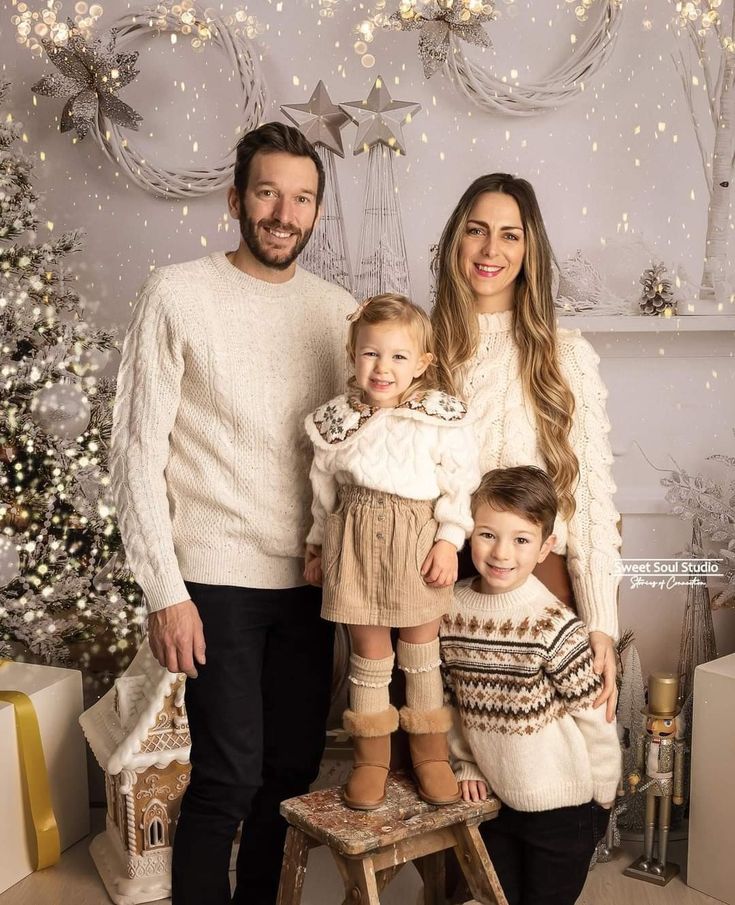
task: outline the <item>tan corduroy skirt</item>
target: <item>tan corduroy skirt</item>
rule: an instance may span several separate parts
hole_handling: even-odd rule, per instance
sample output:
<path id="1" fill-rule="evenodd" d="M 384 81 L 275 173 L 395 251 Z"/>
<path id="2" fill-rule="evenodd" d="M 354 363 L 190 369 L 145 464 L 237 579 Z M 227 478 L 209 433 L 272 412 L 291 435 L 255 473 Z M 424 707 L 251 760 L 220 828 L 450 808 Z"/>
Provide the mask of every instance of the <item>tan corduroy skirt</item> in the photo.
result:
<path id="1" fill-rule="evenodd" d="M 449 609 L 453 588 L 436 589 L 426 585 L 419 571 L 434 542 L 438 524 L 433 517 L 433 500 L 418 501 L 344 484 L 340 488 L 338 509 L 326 519 L 322 554 L 323 586 L 322 618 L 347 624 L 399 627 L 419 625 L 440 617 Z"/>

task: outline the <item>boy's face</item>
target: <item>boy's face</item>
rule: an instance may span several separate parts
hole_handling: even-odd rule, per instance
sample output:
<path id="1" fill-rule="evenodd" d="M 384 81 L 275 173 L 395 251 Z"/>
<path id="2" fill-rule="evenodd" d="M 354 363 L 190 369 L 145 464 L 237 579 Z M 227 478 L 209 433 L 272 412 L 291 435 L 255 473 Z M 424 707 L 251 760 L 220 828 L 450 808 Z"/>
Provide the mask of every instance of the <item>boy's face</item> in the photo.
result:
<path id="1" fill-rule="evenodd" d="M 522 585 L 538 563 L 542 562 L 553 548 L 556 539 L 553 534 L 543 541 L 541 527 L 513 511 L 499 511 L 486 504 L 479 506 L 475 514 L 475 526 L 471 539 L 471 548 L 473 562 L 480 576 L 480 592 L 488 594 L 504 593 L 516 589 Z"/>

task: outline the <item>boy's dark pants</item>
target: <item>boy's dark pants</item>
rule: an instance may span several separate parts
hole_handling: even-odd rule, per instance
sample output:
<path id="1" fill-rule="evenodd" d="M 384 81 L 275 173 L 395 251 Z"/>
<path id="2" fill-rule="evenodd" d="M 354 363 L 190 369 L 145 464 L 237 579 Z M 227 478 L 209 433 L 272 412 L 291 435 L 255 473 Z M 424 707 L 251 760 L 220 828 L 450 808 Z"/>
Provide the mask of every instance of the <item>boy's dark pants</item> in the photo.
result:
<path id="1" fill-rule="evenodd" d="M 333 625 L 320 619 L 321 590 L 309 586 L 277 591 L 186 583 L 202 619 L 206 646 L 206 665 L 198 667 L 198 678 L 186 682 L 186 706 L 192 739 L 190 784 L 184 796 L 174 842 L 172 873 L 172 905 L 223 905 L 231 901 L 228 872 L 232 843 L 241 819 L 244 823 L 237 867 L 237 885 L 233 900 L 240 905 L 275 905 L 287 824 L 278 812 L 281 800 L 305 793 L 317 774 L 324 745 L 332 670 Z"/>
<path id="2" fill-rule="evenodd" d="M 481 825 L 480 831 L 508 901 L 509 905 L 573 905 L 579 896 L 586 880 L 592 855 L 598 842 L 606 832 L 610 812 L 593 802 L 580 805 L 537 812 L 521 812 L 504 805 L 496 818 Z"/>

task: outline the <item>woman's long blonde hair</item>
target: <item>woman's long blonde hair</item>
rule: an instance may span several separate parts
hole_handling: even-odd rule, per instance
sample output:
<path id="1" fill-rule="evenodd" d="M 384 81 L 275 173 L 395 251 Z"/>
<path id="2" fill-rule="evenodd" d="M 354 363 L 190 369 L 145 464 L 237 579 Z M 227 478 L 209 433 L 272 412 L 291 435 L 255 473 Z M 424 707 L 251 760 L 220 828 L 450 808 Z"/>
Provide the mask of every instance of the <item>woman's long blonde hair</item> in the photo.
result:
<path id="1" fill-rule="evenodd" d="M 519 351 L 523 388 L 536 416 L 539 449 L 559 497 L 560 512 L 568 520 L 576 509 L 573 493 L 579 473 L 579 464 L 569 440 L 575 406 L 574 397 L 559 367 L 554 309 L 551 289 L 553 255 L 534 190 L 529 182 L 501 172 L 479 177 L 466 190 L 451 215 L 443 231 L 433 266 L 437 289 L 432 318 L 440 387 L 459 396 L 462 367 L 475 355 L 479 339 L 479 330 L 475 300 L 469 281 L 460 264 L 460 247 L 472 207 L 479 196 L 490 191 L 512 196 L 518 205 L 525 234 L 525 251 L 522 269 L 516 280 L 513 313 L 513 337 Z"/>
<path id="2" fill-rule="evenodd" d="M 352 317 L 348 333 L 347 350 L 351 363 L 355 365 L 358 331 L 362 325 L 392 324 L 407 327 L 414 335 L 421 354 L 431 354 L 431 361 L 423 374 L 416 378 L 400 398 L 399 405 L 417 393 L 438 388 L 439 384 L 437 372 L 432 323 L 426 312 L 403 295 L 391 293 L 384 293 L 366 299 Z M 353 374 L 348 381 L 348 388 L 351 396 L 359 397 L 361 393 Z"/>

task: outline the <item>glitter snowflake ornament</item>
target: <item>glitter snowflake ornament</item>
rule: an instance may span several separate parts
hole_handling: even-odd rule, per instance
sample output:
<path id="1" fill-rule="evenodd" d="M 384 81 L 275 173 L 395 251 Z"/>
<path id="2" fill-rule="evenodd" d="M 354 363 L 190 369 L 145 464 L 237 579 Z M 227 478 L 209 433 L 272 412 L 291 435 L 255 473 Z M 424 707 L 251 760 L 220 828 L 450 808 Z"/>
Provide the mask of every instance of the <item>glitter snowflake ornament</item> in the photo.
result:
<path id="1" fill-rule="evenodd" d="M 427 79 L 436 73 L 446 62 L 453 38 L 483 47 L 491 47 L 491 40 L 482 26 L 496 17 L 491 3 L 480 3 L 475 0 L 434 0 L 430 4 L 422 6 L 420 13 L 415 2 L 404 2 L 390 18 L 401 31 L 421 30 L 418 45 L 418 52 Z"/>
<path id="2" fill-rule="evenodd" d="M 87 41 L 72 20 L 68 20 L 69 39 L 64 46 L 60 45 L 51 40 L 42 42 L 49 59 L 59 71 L 45 76 L 32 86 L 32 91 L 43 96 L 58 97 L 70 96 L 61 115 L 60 129 L 62 133 L 74 129 L 81 141 L 93 127 L 98 116 L 103 116 L 122 127 L 137 130 L 143 117 L 116 96 L 117 91 L 132 82 L 138 74 L 135 64 L 138 56 L 137 52 L 123 53 L 115 51 L 116 35 L 114 30 L 105 44 L 101 38 Z"/>

